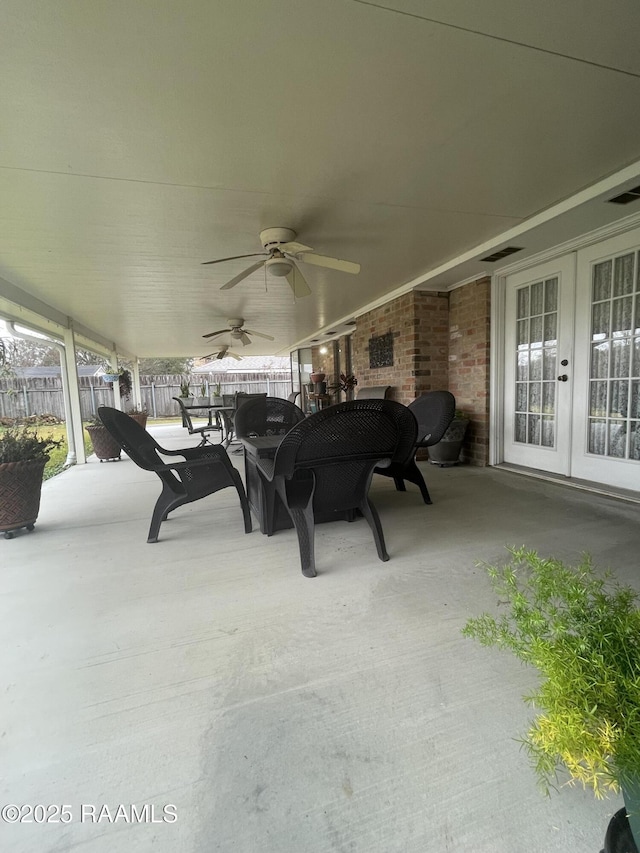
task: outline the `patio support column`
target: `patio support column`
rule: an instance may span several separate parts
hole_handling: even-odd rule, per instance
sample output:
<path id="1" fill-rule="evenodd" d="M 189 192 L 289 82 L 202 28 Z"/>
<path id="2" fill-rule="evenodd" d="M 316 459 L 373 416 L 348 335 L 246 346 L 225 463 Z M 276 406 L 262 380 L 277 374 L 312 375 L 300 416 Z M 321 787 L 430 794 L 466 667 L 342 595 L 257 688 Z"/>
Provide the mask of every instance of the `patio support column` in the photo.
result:
<path id="1" fill-rule="evenodd" d="M 63 351 L 60 355 L 63 386 L 63 392 L 65 399 L 66 420 L 69 452 L 67 459 L 67 464 L 77 463 L 82 464 L 86 462 L 79 386 L 76 361 L 75 335 L 72 324 L 67 328 L 63 329 Z M 75 459 L 71 458 L 73 453 Z"/>
<path id="2" fill-rule="evenodd" d="M 137 408 L 142 408 L 142 399 L 140 383 L 139 361 L 136 357 L 133 361 L 132 370 L 132 385 L 133 405 Z"/>
<path id="3" fill-rule="evenodd" d="M 122 403 L 120 393 L 119 382 L 115 380 L 112 384 L 114 399 L 114 408 L 122 410 Z M 117 352 L 115 350 L 110 355 L 109 360 L 110 368 L 115 375 L 119 372 Z"/>

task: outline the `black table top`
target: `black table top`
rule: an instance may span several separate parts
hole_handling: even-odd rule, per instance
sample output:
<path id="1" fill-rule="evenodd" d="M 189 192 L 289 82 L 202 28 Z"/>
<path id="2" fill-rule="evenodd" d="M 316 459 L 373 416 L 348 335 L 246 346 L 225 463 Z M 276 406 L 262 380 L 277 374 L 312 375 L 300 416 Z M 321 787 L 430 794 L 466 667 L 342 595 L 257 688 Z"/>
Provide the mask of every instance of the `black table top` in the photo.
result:
<path id="1" fill-rule="evenodd" d="M 248 454 L 256 458 L 272 458 L 276 451 L 284 436 L 278 435 L 276 436 L 262 436 L 241 438 L 239 439 Z"/>

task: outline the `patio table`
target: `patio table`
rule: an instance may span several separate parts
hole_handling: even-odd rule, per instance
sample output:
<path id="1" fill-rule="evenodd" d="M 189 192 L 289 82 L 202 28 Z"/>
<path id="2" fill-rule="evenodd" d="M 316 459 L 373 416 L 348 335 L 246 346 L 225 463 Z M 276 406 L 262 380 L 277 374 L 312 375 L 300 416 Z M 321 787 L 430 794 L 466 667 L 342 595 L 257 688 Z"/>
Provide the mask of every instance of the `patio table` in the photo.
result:
<path id="1" fill-rule="evenodd" d="M 261 474 L 259 468 L 260 460 L 274 459 L 278 447 L 283 439 L 283 435 L 268 436 L 242 437 L 238 440 L 243 444 L 245 465 L 245 487 L 250 507 L 256 516 L 263 534 L 270 536 L 277 531 L 291 528 L 294 526 L 288 511 L 277 492 L 274 483 L 267 481 Z M 326 511 L 313 513 L 316 523 L 340 520 L 353 521 L 355 517 L 354 511 Z M 270 524 L 267 509 L 269 499 L 275 501 L 272 521 Z"/>

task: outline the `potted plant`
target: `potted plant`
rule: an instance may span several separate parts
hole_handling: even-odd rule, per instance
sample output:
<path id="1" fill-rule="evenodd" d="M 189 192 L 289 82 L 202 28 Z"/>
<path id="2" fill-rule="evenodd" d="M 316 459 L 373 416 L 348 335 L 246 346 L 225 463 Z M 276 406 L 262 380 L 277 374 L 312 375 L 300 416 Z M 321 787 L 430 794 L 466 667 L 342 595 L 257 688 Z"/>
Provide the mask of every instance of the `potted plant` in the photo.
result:
<path id="1" fill-rule="evenodd" d="M 200 394 L 195 400 L 195 405 L 208 406 L 210 401 L 207 392 L 207 386 L 205 382 L 202 382 L 200 389 Z"/>
<path id="2" fill-rule="evenodd" d="M 429 446 L 428 451 L 430 461 L 440 467 L 445 467 L 456 465 L 459 461 L 462 448 L 465 437 L 470 421 L 463 411 L 456 410 L 454 417 L 444 434 L 439 442 Z"/>
<path id="3" fill-rule="evenodd" d="M 147 422 L 148 418 L 148 414 L 147 410 L 139 407 L 134 407 L 127 409 L 126 413 L 144 428 L 146 427 Z"/>
<path id="4" fill-rule="evenodd" d="M 121 458 L 121 447 L 104 425 L 98 416 L 92 419 L 84 426 L 90 437 L 94 453 L 97 456 L 101 463 L 105 461 L 119 461 Z"/>
<path id="5" fill-rule="evenodd" d="M 49 458 L 49 451 L 61 445 L 61 441 L 39 437 L 36 431 L 28 427 L 9 427 L 0 436 L 0 529 L 6 539 L 13 538 L 15 530 L 24 527 L 28 530 L 33 530 L 39 510 L 44 468 Z"/>
<path id="6" fill-rule="evenodd" d="M 193 405 L 194 399 L 190 391 L 189 384 L 187 380 L 182 380 L 180 387 L 180 391 L 178 396 L 182 399 L 184 405 Z"/>
<path id="7" fill-rule="evenodd" d="M 212 394 L 213 398 L 213 404 L 220 406 L 223 402 L 221 392 L 221 383 L 219 382 L 215 384 Z"/>
<path id="8" fill-rule="evenodd" d="M 501 647 L 538 670 L 541 679 L 537 690 L 524 700 L 536 708 L 538 713 L 522 741 L 544 790 L 554 786 L 559 774 L 568 775 L 568 782 L 592 788 L 597 797 L 622 790 L 628 818 L 618 812 L 607 832 L 630 831 L 637 843 L 640 839 L 640 614 L 637 592 L 614 581 L 609 573 L 604 579 L 597 575 L 587 554 L 575 567 L 554 559 L 545 559 L 525 547 L 508 549 L 512 559 L 504 567 L 486 566 L 490 581 L 506 612 L 497 618 L 487 613 L 468 621 L 462 633 L 485 645 Z"/>

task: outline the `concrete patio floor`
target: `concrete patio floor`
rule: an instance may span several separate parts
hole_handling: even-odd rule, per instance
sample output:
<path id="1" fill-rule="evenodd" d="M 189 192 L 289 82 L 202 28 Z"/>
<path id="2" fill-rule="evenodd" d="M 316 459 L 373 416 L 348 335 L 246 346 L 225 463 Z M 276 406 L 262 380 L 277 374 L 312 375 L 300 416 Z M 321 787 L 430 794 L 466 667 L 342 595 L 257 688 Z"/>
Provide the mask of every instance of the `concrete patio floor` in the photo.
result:
<path id="1" fill-rule="evenodd" d="M 302 578 L 294 530 L 266 538 L 257 529 L 245 536 L 236 495 L 231 488 L 177 511 L 162 527 L 158 544 L 147 545 L 146 534 L 160 482 L 128 461 L 101 465 L 94 459 L 45 483 L 36 531 L 0 543 L 3 699 L 1 735 L 2 803 L 69 805 L 70 822 L 0 824 L 0 850 L 15 853 L 141 853 L 441 853 L 549 853 L 600 850 L 609 816 L 623 804 L 620 797 L 598 803 L 589 792 L 567 786 L 545 799 L 517 741 L 531 714 L 520 698 L 534 683 L 534 675 L 507 656 L 461 637 L 465 620 L 495 605 L 479 560 L 502 560 L 505 544 L 525 544 L 568 561 L 589 550 L 598 566 L 614 568 L 621 580 L 638 587 L 638 506 L 496 469 L 424 467 L 434 505 L 422 505 L 417 488 L 396 494 L 392 480 L 376 476 L 371 493 L 382 520 L 391 561 L 379 562 L 367 522 L 323 524 L 316 529 L 317 579 Z M 152 431 L 165 447 L 190 443 L 182 429 L 159 427 Z M 133 803 L 144 821 L 129 822 Z"/>

